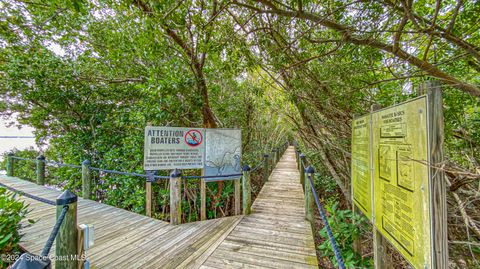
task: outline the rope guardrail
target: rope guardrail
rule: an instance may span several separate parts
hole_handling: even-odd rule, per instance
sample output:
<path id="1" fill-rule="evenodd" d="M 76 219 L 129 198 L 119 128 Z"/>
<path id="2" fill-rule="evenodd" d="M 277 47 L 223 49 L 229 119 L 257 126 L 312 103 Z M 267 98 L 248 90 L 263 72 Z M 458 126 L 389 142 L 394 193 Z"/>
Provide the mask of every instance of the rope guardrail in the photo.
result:
<path id="1" fill-rule="evenodd" d="M 237 173 L 233 174 L 221 175 L 201 176 L 185 176 L 182 178 L 189 179 L 202 179 L 219 178 L 223 178 L 238 177 L 244 175 L 241 173 Z"/>
<path id="2" fill-rule="evenodd" d="M 240 210 L 240 192 L 243 192 L 243 202 L 243 209 L 248 208 L 243 212 L 248 215 L 251 204 L 251 194 L 250 177 L 252 173 L 261 170 L 263 173 L 263 182 L 267 181 L 271 172 L 288 146 L 288 141 L 263 154 L 263 159 L 252 169 L 247 165 L 243 166 L 242 172 L 224 175 L 182 176 L 178 170 L 174 170 L 170 176 L 162 175 L 155 175 L 153 171 L 146 171 L 146 174 L 132 172 L 128 172 L 92 167 L 88 160 L 83 161 L 81 165 L 75 165 L 45 160 L 45 157 L 41 155 L 34 159 L 19 157 L 9 154 L 7 161 L 7 176 L 13 176 L 14 172 L 14 160 L 36 161 L 37 184 L 44 185 L 45 181 L 45 166 L 69 167 L 81 170 L 82 178 L 81 192 L 84 199 L 91 199 L 93 192 L 92 184 L 93 184 L 91 172 L 94 171 L 126 176 L 139 177 L 145 179 L 145 184 L 146 203 L 145 207 L 147 216 L 151 216 L 154 208 L 153 192 L 152 183 L 162 180 L 170 180 L 170 192 L 174 194 L 170 196 L 171 221 L 173 225 L 181 222 L 181 214 L 172 214 L 173 209 L 180 208 L 181 196 L 181 191 L 179 187 L 182 179 L 207 179 L 234 180 L 235 196 L 235 214 L 239 214 Z M 206 197 L 205 192 L 206 186 L 205 181 L 201 181 L 200 187 L 201 191 L 201 220 L 206 219 L 205 209 Z M 27 194 L 23 194 L 27 197 L 53 205 L 55 205 L 55 202 Z"/>
<path id="3" fill-rule="evenodd" d="M 256 171 L 261 167 L 262 167 L 263 163 L 264 162 L 259 162 L 257 166 L 256 165 L 253 169 L 252 168 L 250 172 L 252 173 Z"/>
<path id="4" fill-rule="evenodd" d="M 44 159 L 38 159 L 40 158 L 35 159 L 19 157 L 18 156 L 10 155 L 11 159 L 15 159 L 34 162 L 39 161 L 51 166 L 62 167 L 68 167 L 73 168 L 82 169 L 82 165 L 76 165 L 63 163 L 52 161 L 48 161 Z M 114 170 L 105 169 L 93 167 L 89 166 L 88 168 L 91 170 L 96 171 L 114 174 L 130 176 L 141 177 L 146 178 L 150 176 L 146 174 L 145 174 L 130 172 L 126 172 Z M 157 176 L 157 175 L 152 177 L 159 179 L 167 179 L 170 177 L 168 176 Z"/>
<path id="5" fill-rule="evenodd" d="M 345 267 L 343 259 L 341 255 L 341 253 L 335 240 L 326 216 L 322 205 L 319 200 L 318 195 L 316 192 L 310 173 L 307 177 L 315 202 L 325 228 L 326 229 L 329 240 L 334 252 L 335 257 L 339 266 L 339 268 L 344 269 L 345 269 Z"/>
<path id="6" fill-rule="evenodd" d="M 59 167 L 67 167 L 81 169 L 82 167 L 83 166 L 77 165 L 68 164 L 64 163 L 60 163 L 52 161 L 40 160 L 41 161 L 48 165 Z"/>
<path id="7" fill-rule="evenodd" d="M 12 158 L 15 159 L 27 161 L 36 161 L 36 159 L 26 158 L 15 156 L 11 155 Z"/>
<path id="8" fill-rule="evenodd" d="M 0 186 L 5 188 L 10 191 L 21 195 L 31 199 L 51 205 L 55 206 L 57 204 L 53 201 L 49 200 L 45 198 L 39 197 L 22 191 L 6 185 L 2 183 L 0 183 Z"/>
<path id="9" fill-rule="evenodd" d="M 143 174 L 130 172 L 125 172 L 114 170 L 104 169 L 92 167 L 89 167 L 90 170 L 102 172 L 121 175 L 134 176 L 139 177 L 143 177 L 145 178 L 149 176 L 147 174 Z"/>
<path id="10" fill-rule="evenodd" d="M 130 172 L 126 172 L 115 170 L 105 169 L 94 167 L 88 166 L 88 169 L 95 171 L 108 173 L 121 175 L 138 177 L 147 178 L 147 182 L 155 182 L 161 179 L 169 179 L 169 176 L 161 176 L 157 175 L 151 176 L 152 175 Z M 39 161 L 51 166 L 62 167 L 68 167 L 73 168 L 82 169 L 82 165 L 76 165 L 63 163 L 52 161 L 45 160 L 43 156 L 35 159 L 29 158 L 20 157 L 12 155 L 9 155 L 10 158 L 20 160 L 36 162 Z M 220 178 L 225 178 L 243 176 L 242 172 L 237 174 L 233 174 L 214 176 L 186 176 L 183 178 L 190 179 L 197 179 Z M 259 162 L 257 166 L 250 171 L 255 172 L 261 167 L 263 163 Z M 283 144 L 284 147 L 289 144 L 287 143 Z M 278 150 L 278 148 L 275 149 Z"/>
<path id="11" fill-rule="evenodd" d="M 312 222 L 313 216 L 310 203 L 311 201 L 311 197 L 312 195 L 316 205 L 323 224 L 327 232 L 327 235 L 339 267 L 341 269 L 345 269 L 345 265 L 339 249 L 334 237 L 330 226 L 324 210 L 314 186 L 313 180 L 312 178 L 315 172 L 312 166 L 307 166 L 306 160 L 306 156 L 298 149 L 298 143 L 293 143 L 297 145 L 295 145 L 295 149 L 298 167 L 300 171 L 300 180 L 303 186 L 304 185 L 306 204 L 306 208 L 307 216 Z M 306 174 L 306 180 L 304 179 Z M 309 186 L 308 188 L 307 183 Z"/>
<path id="12" fill-rule="evenodd" d="M 69 208 L 69 206 L 68 205 L 64 205 L 60 214 L 51 232 L 49 237 L 46 242 L 44 247 L 40 255 L 43 257 L 47 257 L 50 251 L 54 241 L 57 236 L 58 233 L 61 225 L 64 219 Z"/>

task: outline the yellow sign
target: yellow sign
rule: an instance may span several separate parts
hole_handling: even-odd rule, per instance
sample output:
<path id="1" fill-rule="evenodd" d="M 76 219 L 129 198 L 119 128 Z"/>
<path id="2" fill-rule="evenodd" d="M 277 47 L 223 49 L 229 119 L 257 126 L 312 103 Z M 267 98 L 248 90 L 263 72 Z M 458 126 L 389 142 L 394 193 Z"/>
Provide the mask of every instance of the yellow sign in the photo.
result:
<path id="1" fill-rule="evenodd" d="M 352 192 L 353 200 L 356 206 L 366 215 L 368 219 L 372 220 L 372 189 L 371 166 L 370 134 L 371 116 L 369 115 L 354 119 L 352 125 L 352 157 L 351 166 Z"/>
<path id="2" fill-rule="evenodd" d="M 377 228 L 415 268 L 431 268 L 431 227 L 430 190 L 429 170 L 427 164 L 430 160 L 428 146 L 427 96 L 423 96 L 408 102 L 372 113 L 372 147 L 374 170 L 374 223 Z"/>

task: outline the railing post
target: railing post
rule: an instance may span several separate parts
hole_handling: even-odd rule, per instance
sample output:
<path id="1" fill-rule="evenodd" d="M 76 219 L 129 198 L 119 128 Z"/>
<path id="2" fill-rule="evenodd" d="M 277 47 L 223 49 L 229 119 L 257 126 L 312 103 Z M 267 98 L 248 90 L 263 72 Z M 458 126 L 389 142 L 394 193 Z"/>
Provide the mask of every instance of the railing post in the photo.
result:
<path id="1" fill-rule="evenodd" d="M 153 197 L 154 197 L 152 189 L 152 183 L 154 180 L 154 174 L 150 171 L 146 171 L 147 178 L 145 187 L 146 195 L 146 205 L 145 203 L 146 216 L 151 217 L 152 217 L 153 209 L 152 211 L 153 205 Z"/>
<path id="2" fill-rule="evenodd" d="M 297 162 L 297 169 L 300 170 L 300 154 L 302 153 L 301 150 L 297 150 L 296 158 Z"/>
<path id="3" fill-rule="evenodd" d="M 263 155 L 264 159 L 264 166 L 263 171 L 264 169 L 263 174 L 264 172 L 263 179 L 264 184 L 267 180 L 268 182 L 269 174 L 269 159 L 268 161 L 269 155 L 267 154 L 265 154 Z"/>
<path id="4" fill-rule="evenodd" d="M 13 153 L 9 153 L 7 156 L 6 171 L 7 169 L 7 176 L 13 177 L 14 175 L 14 162 Z"/>
<path id="5" fill-rule="evenodd" d="M 200 220 L 202 220 L 202 221 L 207 219 L 206 199 L 207 195 L 206 194 L 206 182 L 204 178 L 203 178 L 201 179 L 200 180 Z M 202 176 L 204 176 L 204 169 L 202 169 Z"/>
<path id="6" fill-rule="evenodd" d="M 182 210 L 181 202 L 182 202 L 181 194 L 182 186 L 182 175 L 180 170 L 176 169 L 171 172 L 170 177 L 170 224 L 174 225 L 181 224 Z"/>
<path id="7" fill-rule="evenodd" d="M 276 159 L 276 163 L 277 165 L 280 160 L 281 155 L 282 155 L 279 147 L 278 146 L 275 150 L 275 154 L 276 156 L 275 161 Z"/>
<path id="8" fill-rule="evenodd" d="M 146 181 L 146 203 L 145 208 L 146 212 L 146 216 L 151 217 L 152 217 L 152 197 L 153 199 L 152 192 L 152 182 L 150 181 Z"/>
<path id="9" fill-rule="evenodd" d="M 235 179 L 234 182 L 235 201 L 235 215 L 240 215 L 241 213 L 241 184 L 240 179 Z"/>
<path id="10" fill-rule="evenodd" d="M 299 156 L 300 168 L 299 173 L 300 171 L 300 184 L 301 182 L 303 189 L 305 186 L 305 168 L 304 166 L 305 156 L 302 152 Z"/>
<path id="11" fill-rule="evenodd" d="M 274 156 L 271 152 L 268 159 L 269 172 L 269 176 L 273 171 L 274 165 L 273 160 Z"/>
<path id="12" fill-rule="evenodd" d="M 88 160 L 84 160 L 82 163 L 82 197 L 85 199 L 91 199 L 91 180 L 90 165 L 90 161 Z"/>
<path id="13" fill-rule="evenodd" d="M 58 258 L 55 263 L 55 269 L 77 269 L 78 260 L 70 257 L 75 257 L 78 253 L 78 248 L 77 209 L 77 196 L 69 190 L 66 190 L 57 198 L 56 203 L 57 206 L 56 213 L 57 220 L 59 218 L 64 206 L 68 204 L 68 210 L 60 227 L 56 240 L 56 245 L 55 254 Z"/>
<path id="14" fill-rule="evenodd" d="M 306 179 L 305 188 L 305 193 L 304 191 L 305 197 L 305 211 L 306 219 L 312 223 L 313 223 L 313 202 L 314 204 L 312 189 L 310 182 L 309 178 L 311 178 L 313 183 L 314 179 L 314 169 L 312 166 L 308 166 L 305 170 L 305 181 Z"/>
<path id="15" fill-rule="evenodd" d="M 251 168 L 247 165 L 246 165 L 242 167 L 243 175 L 242 179 L 243 199 L 243 215 L 247 215 L 251 213 L 251 189 L 250 176 L 250 172 Z"/>
<path id="16" fill-rule="evenodd" d="M 44 185 L 45 183 L 45 158 L 43 155 L 39 155 L 36 159 L 36 166 L 37 184 L 40 185 Z"/>
<path id="17" fill-rule="evenodd" d="M 272 149 L 272 171 L 275 167 L 277 162 L 277 153 L 276 149 Z"/>

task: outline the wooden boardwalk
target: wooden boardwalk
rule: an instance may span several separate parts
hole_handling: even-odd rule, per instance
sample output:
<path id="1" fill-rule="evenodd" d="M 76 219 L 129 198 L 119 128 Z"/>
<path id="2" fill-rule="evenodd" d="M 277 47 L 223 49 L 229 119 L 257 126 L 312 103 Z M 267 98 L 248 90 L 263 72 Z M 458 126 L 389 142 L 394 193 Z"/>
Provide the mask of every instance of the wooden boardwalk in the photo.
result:
<path id="1" fill-rule="evenodd" d="M 88 254 L 93 268 L 317 268 L 317 261 L 311 228 L 304 216 L 304 202 L 302 188 L 299 182 L 299 174 L 296 169 L 294 149 L 289 147 L 252 206 L 252 214 L 247 216 L 236 216 L 172 226 L 167 223 L 103 204 L 79 198 L 78 205 L 78 223 L 94 224 L 95 230 L 95 244 Z M 35 219 L 36 223 L 23 229 L 24 236 L 21 245 L 32 253 L 39 254 L 49 235 L 55 220 L 55 206 L 42 203 L 22 196 L 22 199 L 30 204 L 28 218 Z M 17 178 L 0 175 L 1 183 L 33 195 L 53 200 L 61 193 Z"/>
<path id="2" fill-rule="evenodd" d="M 318 268 L 314 241 L 310 224 L 305 218 L 305 204 L 302 186 L 299 179 L 299 173 L 296 167 L 294 147 L 289 147 L 284 154 L 252 205 L 252 214 L 245 216 L 211 254 L 201 268 Z"/>

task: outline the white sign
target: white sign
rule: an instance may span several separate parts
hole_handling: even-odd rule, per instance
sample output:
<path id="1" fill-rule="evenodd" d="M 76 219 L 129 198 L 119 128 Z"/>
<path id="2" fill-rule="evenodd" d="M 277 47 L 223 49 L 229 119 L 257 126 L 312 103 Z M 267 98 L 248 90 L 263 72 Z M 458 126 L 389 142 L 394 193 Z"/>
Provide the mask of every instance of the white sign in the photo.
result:
<path id="1" fill-rule="evenodd" d="M 144 166 L 144 170 L 159 170 L 182 169 L 198 169 L 204 167 L 205 141 L 205 130 L 200 128 L 168 127 L 158 127 L 146 126 L 145 131 Z"/>
<path id="2" fill-rule="evenodd" d="M 226 177 L 214 177 L 217 176 L 228 175 L 241 173 L 241 164 L 240 166 L 242 139 L 241 130 L 237 129 L 206 129 L 206 149 L 205 162 L 204 175 L 212 178 L 206 178 L 206 181 L 210 181 L 232 179 L 238 178 L 240 176 L 224 178 Z"/>

